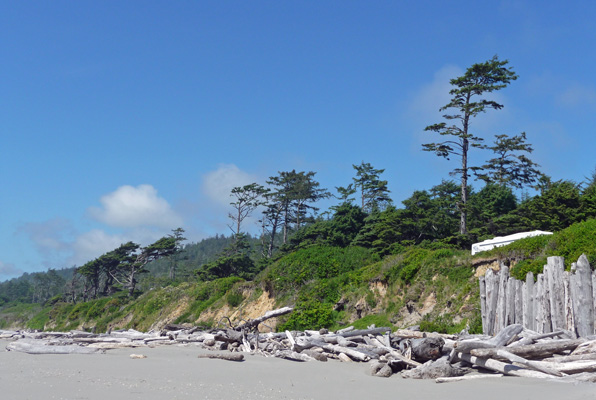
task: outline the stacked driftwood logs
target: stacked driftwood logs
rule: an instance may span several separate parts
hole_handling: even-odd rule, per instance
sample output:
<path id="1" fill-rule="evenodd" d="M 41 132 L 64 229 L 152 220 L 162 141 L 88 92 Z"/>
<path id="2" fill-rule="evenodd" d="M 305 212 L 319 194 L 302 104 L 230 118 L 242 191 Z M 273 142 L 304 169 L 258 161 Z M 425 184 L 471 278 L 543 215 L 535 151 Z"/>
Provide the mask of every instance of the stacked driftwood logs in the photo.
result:
<path id="1" fill-rule="evenodd" d="M 169 325 L 159 332 L 142 333 L 134 330 L 118 331 L 102 334 L 74 331 L 66 333 L 50 332 L 0 331 L 0 339 L 10 339 L 7 350 L 38 354 L 62 354 L 103 352 L 107 349 L 127 347 L 132 348 L 152 347 L 160 345 L 194 345 L 214 351 L 198 356 L 236 361 L 243 361 L 245 353 L 272 356 L 298 361 L 338 359 L 347 362 L 368 362 L 371 375 L 387 377 L 397 372 L 406 378 L 431 378 L 441 382 L 508 375 L 539 378 L 572 379 L 596 382 L 596 338 L 571 339 L 564 331 L 541 334 L 524 329 L 520 324 L 507 326 L 494 337 L 483 335 L 446 335 L 409 330 L 398 330 L 392 333 L 389 328 L 370 327 L 364 330 L 349 328 L 333 332 L 325 330 L 296 332 L 260 333 L 256 327 L 265 320 L 291 312 L 288 307 L 268 312 L 264 316 L 238 325 L 206 331 L 185 326 Z M 144 355 L 133 354 L 136 359 Z"/>

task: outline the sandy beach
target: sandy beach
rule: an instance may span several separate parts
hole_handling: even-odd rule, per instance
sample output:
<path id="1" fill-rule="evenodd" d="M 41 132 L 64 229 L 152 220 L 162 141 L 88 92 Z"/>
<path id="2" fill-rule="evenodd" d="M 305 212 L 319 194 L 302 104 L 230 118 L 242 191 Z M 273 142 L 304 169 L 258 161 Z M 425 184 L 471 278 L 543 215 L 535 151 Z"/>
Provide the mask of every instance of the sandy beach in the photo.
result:
<path id="1" fill-rule="evenodd" d="M 153 348 L 119 349 L 109 350 L 104 354 L 82 355 L 32 355 L 4 350 L 8 341 L 0 341 L 0 398 L 9 400 L 36 399 L 94 400 L 99 399 L 257 399 L 369 399 L 398 397 L 404 399 L 517 399 L 596 399 L 596 384 L 555 382 L 508 377 L 438 384 L 433 381 L 407 380 L 395 375 L 389 379 L 367 376 L 367 364 L 343 363 L 337 361 L 304 363 L 247 355 L 244 363 L 210 359 L 200 359 L 196 356 L 207 351 L 194 347 L 165 346 Z M 131 359 L 130 354 L 144 354 L 146 359 Z"/>

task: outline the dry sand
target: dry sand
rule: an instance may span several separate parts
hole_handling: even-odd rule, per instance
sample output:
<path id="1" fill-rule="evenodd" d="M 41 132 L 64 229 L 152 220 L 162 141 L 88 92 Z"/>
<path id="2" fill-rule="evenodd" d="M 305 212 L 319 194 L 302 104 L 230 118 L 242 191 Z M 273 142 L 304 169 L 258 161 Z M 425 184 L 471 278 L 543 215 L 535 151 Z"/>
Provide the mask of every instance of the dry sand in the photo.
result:
<path id="1" fill-rule="evenodd" d="M 337 361 L 301 363 L 278 359 L 247 355 L 245 362 L 233 362 L 214 359 L 200 359 L 196 356 L 207 351 L 194 347 L 165 346 L 156 348 L 118 349 L 110 350 L 105 354 L 79 355 L 32 355 L 4 350 L 8 341 L 0 341 L 0 399 L 7 400 L 36 399 L 77 399 L 128 399 L 232 399 L 378 399 L 382 398 L 421 399 L 496 400 L 539 399 L 596 400 L 596 384 L 580 383 L 576 384 L 508 377 L 438 384 L 433 381 L 407 380 L 395 375 L 389 379 L 367 376 L 367 364 L 343 363 Z M 130 359 L 131 354 L 146 354 L 146 359 Z"/>

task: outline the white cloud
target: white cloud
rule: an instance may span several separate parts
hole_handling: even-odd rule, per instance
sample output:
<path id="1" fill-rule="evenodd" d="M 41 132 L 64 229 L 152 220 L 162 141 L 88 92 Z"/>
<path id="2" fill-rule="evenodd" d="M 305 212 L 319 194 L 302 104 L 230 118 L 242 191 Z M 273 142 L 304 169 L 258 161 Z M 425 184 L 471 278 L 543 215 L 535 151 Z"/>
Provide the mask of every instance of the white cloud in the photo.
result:
<path id="1" fill-rule="evenodd" d="M 92 217 L 98 221 L 113 227 L 131 228 L 145 226 L 150 226 L 164 228 L 173 228 L 182 225 L 182 220 L 171 208 L 168 202 L 157 194 L 157 190 L 151 185 L 145 184 L 134 187 L 129 185 L 121 186 L 115 191 L 101 197 L 100 201 L 102 208 L 93 207 L 89 208 L 89 212 Z"/>
<path id="2" fill-rule="evenodd" d="M 230 194 L 233 187 L 243 186 L 254 182 L 257 180 L 255 176 L 241 170 L 235 164 L 220 164 L 217 170 L 209 172 L 203 176 L 202 188 L 202 192 L 214 205 L 227 208 L 231 200 Z"/>

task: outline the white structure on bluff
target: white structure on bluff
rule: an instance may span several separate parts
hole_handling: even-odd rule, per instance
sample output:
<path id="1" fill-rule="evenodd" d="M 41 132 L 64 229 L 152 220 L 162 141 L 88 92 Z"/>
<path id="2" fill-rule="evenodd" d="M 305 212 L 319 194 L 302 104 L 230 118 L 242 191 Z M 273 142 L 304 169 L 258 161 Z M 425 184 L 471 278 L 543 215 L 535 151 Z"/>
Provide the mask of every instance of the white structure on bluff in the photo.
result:
<path id="1" fill-rule="evenodd" d="M 550 232 L 535 230 L 537 231 L 523 232 L 501 237 L 497 237 L 473 244 L 471 252 L 472 255 L 482 251 L 490 250 L 496 247 L 504 246 L 520 239 L 537 236 L 544 235 L 552 235 L 552 232 Z"/>

